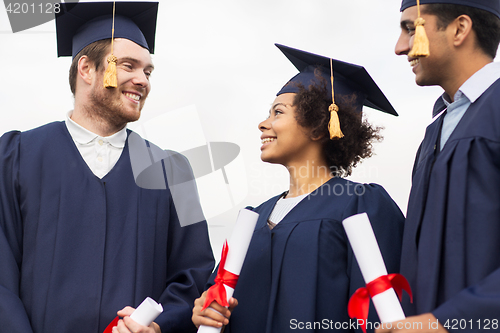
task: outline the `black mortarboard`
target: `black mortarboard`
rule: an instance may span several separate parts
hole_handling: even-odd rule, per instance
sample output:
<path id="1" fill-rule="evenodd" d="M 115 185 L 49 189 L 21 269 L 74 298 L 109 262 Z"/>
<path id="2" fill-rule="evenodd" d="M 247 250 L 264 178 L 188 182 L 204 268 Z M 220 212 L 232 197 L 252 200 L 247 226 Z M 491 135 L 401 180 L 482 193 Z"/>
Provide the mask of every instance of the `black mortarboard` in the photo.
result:
<path id="1" fill-rule="evenodd" d="M 295 93 L 299 92 L 298 83 L 307 88 L 312 84 L 320 84 L 319 80 L 315 75 L 315 68 L 320 69 L 319 74 L 326 79 L 327 85 L 327 98 L 331 99 L 331 72 L 333 71 L 335 96 L 356 94 L 356 106 L 357 111 L 361 111 L 363 105 L 397 116 L 397 113 L 383 93 L 368 73 L 364 67 L 310 53 L 278 44 L 275 44 L 285 55 L 300 72 L 295 76 L 279 91 L 277 95 L 285 93 Z M 332 69 L 330 66 L 331 61 Z"/>
<path id="2" fill-rule="evenodd" d="M 500 18 L 500 0 L 420 0 L 420 4 L 433 4 L 437 3 L 442 4 L 449 4 L 462 5 L 481 9 L 485 10 L 494 14 Z M 401 11 L 404 11 L 406 8 L 418 5 L 416 0 L 403 0 L 401 6 Z"/>
<path id="3" fill-rule="evenodd" d="M 96 41 L 112 37 L 113 11 L 113 2 L 79 2 L 77 3 L 61 3 L 61 8 L 60 12 L 56 14 L 56 26 L 57 36 L 58 56 L 70 56 L 74 57 L 86 46 Z M 114 38 L 126 38 L 149 50 L 151 54 L 154 53 L 154 48 L 158 2 L 116 2 L 114 29 Z"/>

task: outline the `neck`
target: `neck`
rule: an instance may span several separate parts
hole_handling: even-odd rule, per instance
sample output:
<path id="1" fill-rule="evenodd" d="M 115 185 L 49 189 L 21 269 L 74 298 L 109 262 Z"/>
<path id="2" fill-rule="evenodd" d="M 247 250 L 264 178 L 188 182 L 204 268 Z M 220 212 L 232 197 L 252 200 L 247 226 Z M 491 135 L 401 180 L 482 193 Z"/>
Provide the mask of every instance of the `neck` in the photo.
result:
<path id="1" fill-rule="evenodd" d="M 107 121 L 96 112 L 93 111 L 90 107 L 82 106 L 77 107 L 76 104 L 74 110 L 71 116 L 71 119 L 78 124 L 88 130 L 102 137 L 110 136 L 116 133 L 125 127 L 127 123 L 118 125 L 116 124 L 112 124 Z"/>
<path id="2" fill-rule="evenodd" d="M 453 72 L 449 80 L 448 80 L 441 85 L 445 92 L 448 96 L 451 102 L 454 102 L 454 97 L 456 93 L 463 84 L 474 74 L 485 66 L 494 60 L 487 56 L 482 53 L 478 54 L 471 54 L 466 56 L 464 61 L 458 61 L 458 65 Z M 470 61 L 470 59 L 474 59 L 474 61 Z"/>
<path id="3" fill-rule="evenodd" d="M 310 193 L 332 178 L 331 172 L 329 167 L 325 161 L 312 159 L 300 164 L 288 165 L 286 166 L 289 172 L 290 178 L 290 185 L 287 197 L 294 197 L 305 194 Z"/>

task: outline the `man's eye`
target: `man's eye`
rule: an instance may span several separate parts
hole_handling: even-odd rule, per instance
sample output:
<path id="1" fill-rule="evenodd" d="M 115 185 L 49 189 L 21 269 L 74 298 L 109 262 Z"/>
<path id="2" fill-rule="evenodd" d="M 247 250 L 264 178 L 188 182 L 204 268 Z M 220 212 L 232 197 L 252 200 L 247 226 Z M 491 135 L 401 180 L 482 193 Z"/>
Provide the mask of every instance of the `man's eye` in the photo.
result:
<path id="1" fill-rule="evenodd" d="M 407 33 L 411 35 L 413 35 L 415 31 L 415 28 L 412 26 L 406 26 Z"/>

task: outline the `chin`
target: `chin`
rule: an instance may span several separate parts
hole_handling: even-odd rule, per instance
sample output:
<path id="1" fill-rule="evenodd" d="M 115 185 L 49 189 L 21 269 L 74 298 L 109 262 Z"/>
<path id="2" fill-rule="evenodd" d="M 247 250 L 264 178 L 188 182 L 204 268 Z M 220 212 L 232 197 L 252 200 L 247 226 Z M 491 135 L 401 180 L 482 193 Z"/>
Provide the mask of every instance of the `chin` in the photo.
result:
<path id="1" fill-rule="evenodd" d="M 272 158 L 272 157 L 266 155 L 264 151 L 261 155 L 261 159 L 263 162 L 272 163 L 276 163 Z"/>
<path id="2" fill-rule="evenodd" d="M 127 120 L 127 122 L 134 122 L 140 119 L 141 113 L 141 111 L 135 110 L 131 111 L 125 112 L 122 113 L 123 117 L 123 118 Z"/>

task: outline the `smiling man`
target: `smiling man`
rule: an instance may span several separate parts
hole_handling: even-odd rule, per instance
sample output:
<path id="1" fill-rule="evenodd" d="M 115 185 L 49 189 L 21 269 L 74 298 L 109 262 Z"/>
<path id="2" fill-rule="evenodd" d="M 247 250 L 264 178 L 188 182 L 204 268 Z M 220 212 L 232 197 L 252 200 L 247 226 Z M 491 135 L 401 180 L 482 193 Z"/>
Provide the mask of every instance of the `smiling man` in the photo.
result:
<path id="1" fill-rule="evenodd" d="M 415 0 L 403 0 L 401 10 L 401 33 L 395 50 L 398 55 L 406 56 L 415 75 L 416 83 L 421 86 L 440 85 L 445 93 L 436 102 L 433 115 L 440 115 L 427 129 L 424 139 L 418 151 L 413 171 L 412 187 L 409 202 L 403 242 L 401 273 L 407 277 L 414 292 L 414 302 L 403 304 L 408 317 L 405 322 L 388 324 L 393 329 L 382 329 L 377 332 L 452 331 L 456 330 L 472 332 L 499 328 L 500 298 L 500 153 L 500 64 L 494 62 L 500 38 L 500 0 L 421 0 L 421 12 L 429 42 L 429 56 L 419 58 L 410 56 L 414 41 L 415 27 L 418 12 Z"/>
<path id="2" fill-rule="evenodd" d="M 158 3 L 146 2 L 116 3 L 115 38 L 111 42 L 113 3 L 61 3 L 62 11 L 56 19 L 59 56 L 73 56 L 70 72 L 70 86 L 75 98 L 74 108 L 63 122 L 54 122 L 26 132 L 12 131 L 0 137 L 0 316 L 1 330 L 10 333 L 49 332 L 102 333 L 118 312 L 122 318 L 112 332 L 189 332 L 196 329 L 190 320 L 193 301 L 198 297 L 214 265 L 206 222 L 181 227 L 170 190 L 150 190 L 141 188 L 135 184 L 127 138 L 132 132 L 126 129 L 127 123 L 138 120 L 151 88 L 149 78 L 154 68 L 150 54 L 154 49 L 154 36 Z M 130 320 L 130 314 L 148 296 L 163 304 L 164 311 L 148 328 Z M 108 65 L 107 60 L 111 54 L 116 58 L 116 87 L 105 87 L 103 82 Z"/>

